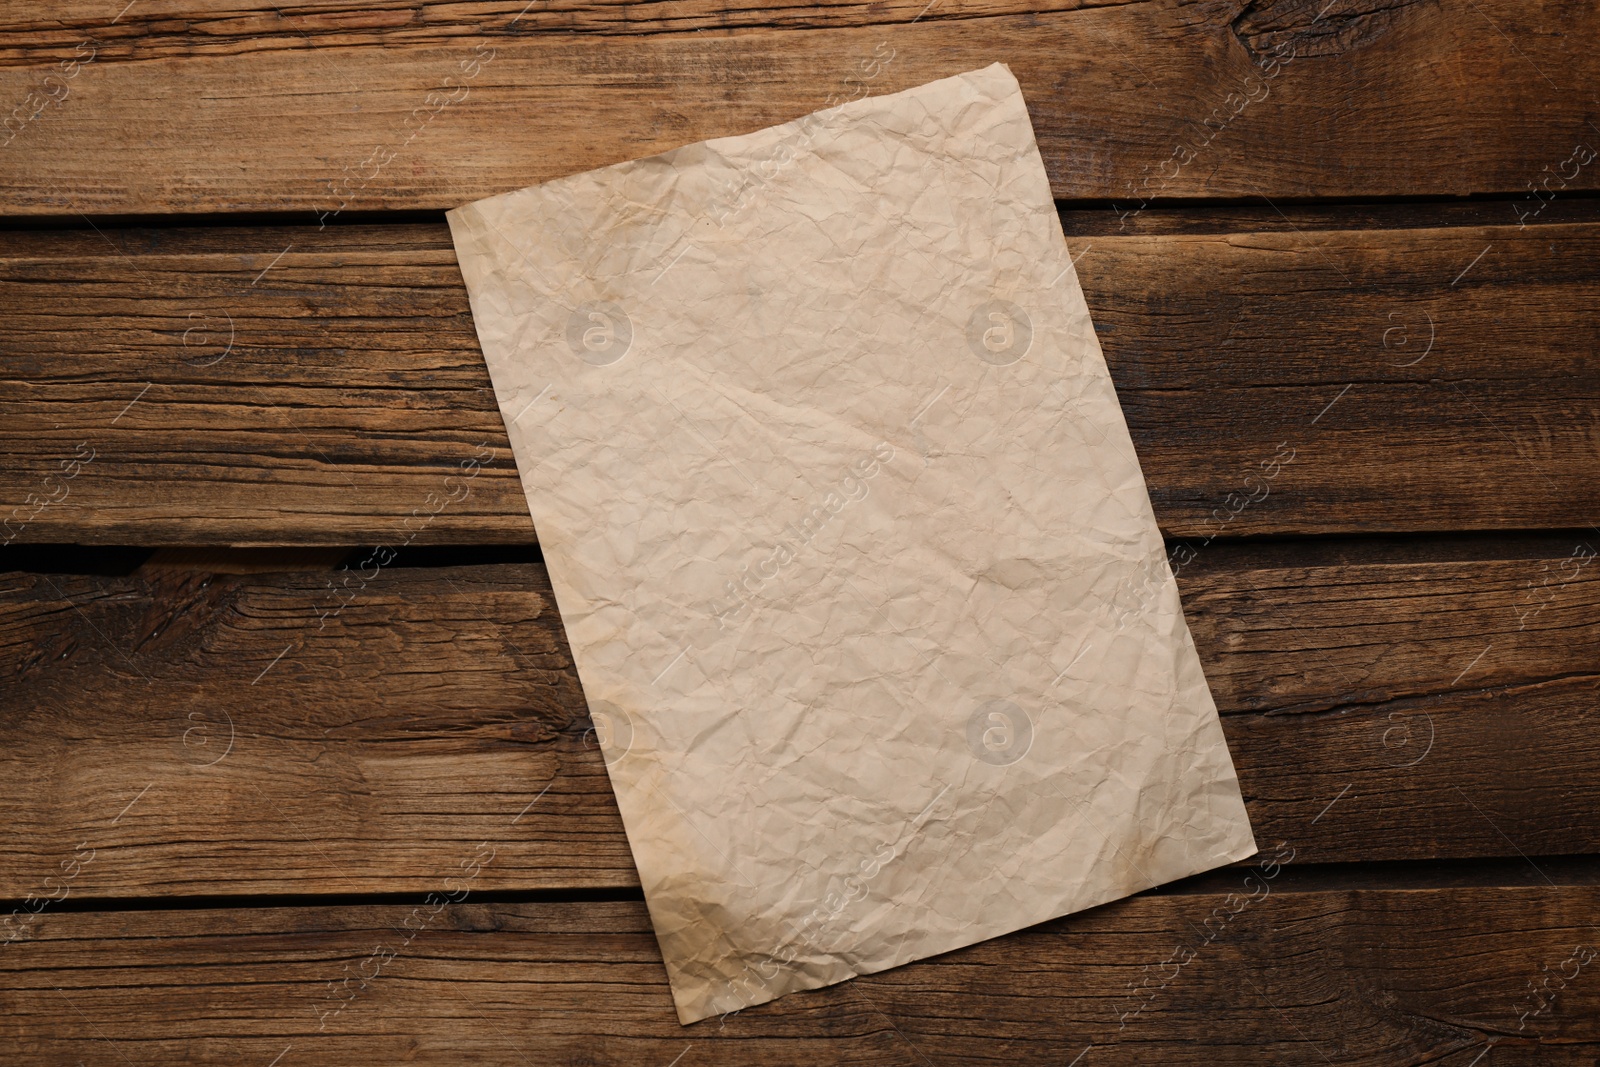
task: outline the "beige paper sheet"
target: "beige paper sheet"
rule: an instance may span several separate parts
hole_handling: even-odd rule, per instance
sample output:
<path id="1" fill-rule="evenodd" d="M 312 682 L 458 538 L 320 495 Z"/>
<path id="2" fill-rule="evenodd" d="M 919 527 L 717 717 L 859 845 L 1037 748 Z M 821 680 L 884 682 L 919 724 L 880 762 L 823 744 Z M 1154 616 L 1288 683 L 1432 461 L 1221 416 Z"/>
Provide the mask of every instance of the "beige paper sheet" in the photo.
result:
<path id="1" fill-rule="evenodd" d="M 757 133 L 706 142 L 470 204 L 449 214 L 476 324 L 683 1023 L 944 952 L 1252 855 L 1255 845 L 1214 706 L 1186 625 L 1138 464 L 1081 293 L 1017 81 L 1001 64 L 893 95 L 856 101 Z"/>

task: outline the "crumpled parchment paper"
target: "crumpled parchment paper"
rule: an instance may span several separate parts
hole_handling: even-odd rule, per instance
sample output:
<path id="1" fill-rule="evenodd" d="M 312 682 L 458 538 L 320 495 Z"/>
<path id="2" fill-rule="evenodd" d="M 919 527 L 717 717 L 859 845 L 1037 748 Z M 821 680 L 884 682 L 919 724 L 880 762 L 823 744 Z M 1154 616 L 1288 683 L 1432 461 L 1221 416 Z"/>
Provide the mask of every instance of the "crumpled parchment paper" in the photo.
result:
<path id="1" fill-rule="evenodd" d="M 771 129 L 702 143 L 476 202 L 448 216 L 484 351 L 683 1023 L 951 950 L 1252 855 L 1255 846 L 1222 730 L 1181 610 L 1139 466 L 1081 292 L 1017 81 L 1001 64 L 896 94 L 854 101 Z"/>

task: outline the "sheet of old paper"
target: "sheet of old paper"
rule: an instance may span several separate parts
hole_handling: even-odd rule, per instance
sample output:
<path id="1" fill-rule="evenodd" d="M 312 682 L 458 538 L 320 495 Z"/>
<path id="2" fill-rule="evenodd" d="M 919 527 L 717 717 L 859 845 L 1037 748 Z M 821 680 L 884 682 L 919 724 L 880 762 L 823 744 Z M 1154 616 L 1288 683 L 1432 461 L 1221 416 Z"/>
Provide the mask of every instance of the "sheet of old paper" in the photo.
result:
<path id="1" fill-rule="evenodd" d="M 1189 635 L 1143 480 L 1070 257 L 1020 90 L 1003 65 L 855 102 L 767 130 L 703 143 L 484 200 L 449 214 L 475 320 L 683 1023 L 944 952 L 1251 855 L 1256 849 L 1214 705 Z"/>

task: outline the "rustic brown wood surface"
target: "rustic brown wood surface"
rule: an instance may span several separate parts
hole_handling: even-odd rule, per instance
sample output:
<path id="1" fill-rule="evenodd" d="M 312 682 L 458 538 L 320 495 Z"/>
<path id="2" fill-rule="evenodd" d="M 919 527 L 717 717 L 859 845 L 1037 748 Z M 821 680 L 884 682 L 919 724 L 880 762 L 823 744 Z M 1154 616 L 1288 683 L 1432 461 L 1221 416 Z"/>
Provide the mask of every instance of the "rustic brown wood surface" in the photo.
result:
<path id="1" fill-rule="evenodd" d="M 685 1029 L 676 1026 L 653 936 L 641 903 L 446 904 L 442 896 L 388 906 L 39 914 L 28 935 L 0 952 L 0 1040 L 32 1063 L 372 1064 L 465 1062 L 592 1065 L 1042 1063 L 1171 1064 L 1436 1064 L 1589 1065 L 1600 1050 L 1600 983 L 1594 979 L 1600 889 L 1589 875 L 1530 886 L 1491 880 L 1468 886 L 1321 889 L 1290 885 L 1293 860 L 1287 865 L 1233 873 L 1208 891 L 1137 897 L 953 953 Z"/>
<path id="2" fill-rule="evenodd" d="M 10 370 L 0 382 L 2 530 L 20 541 L 189 544 L 530 543 L 535 538 L 444 227 L 418 224 L 377 228 L 193 230 L 170 237 L 131 233 L 16 234 L 0 240 L 0 297 L 7 315 L 0 343 Z M 1593 428 L 1600 415 L 1600 300 L 1593 282 L 1600 222 L 1362 230 L 1287 228 L 1206 234 L 1095 236 L 1076 239 L 1079 271 L 1162 526 L 1169 536 L 1199 539 L 1238 535 L 1587 527 L 1600 521 Z M 474 455 L 486 460 L 465 499 L 441 501 L 443 481 Z M 1265 458 L 1293 454 L 1263 499 L 1243 481 Z M 93 455 L 63 482 L 61 464 Z"/>
<path id="3" fill-rule="evenodd" d="M 66 0 L 0 8 L 0 812 L 0 1063 L 338 1065 L 1129 1064 L 1590 1065 L 1600 1062 L 1600 362 L 1600 6 L 1577 0 L 833 0 L 786 5 L 576 0 Z M 682 1029 L 673 1015 L 664 971 L 485 370 L 441 209 L 537 181 L 785 120 L 857 95 L 886 93 L 999 60 L 1018 75 L 1264 854 L 1248 862 L 937 958 Z M 439 493 L 468 457 L 481 463 L 464 500 Z M 1264 494 L 1245 474 L 1289 453 Z M 381 567 L 365 544 L 403 549 Z"/>
<path id="4" fill-rule="evenodd" d="M 492 842 L 500 858 L 479 879 L 486 890 L 637 886 L 637 879 L 541 565 L 382 569 L 359 560 L 340 572 L 231 576 L 159 566 L 128 578 L 11 574 L 0 592 L 0 668 L 24 713 L 11 719 L 0 798 L 14 823 L 0 846 L 0 900 L 29 894 L 82 839 L 96 840 L 106 856 L 73 885 L 76 897 L 426 891 L 480 841 Z M 1585 853 L 1600 850 L 1592 803 L 1600 791 L 1600 739 L 1594 729 L 1600 643 L 1600 543 L 1548 538 L 1425 562 L 1376 556 L 1328 562 L 1198 556 L 1179 572 L 1187 613 L 1219 707 L 1259 841 L 1291 840 L 1307 862 Z"/>
<path id="5" fill-rule="evenodd" d="M 476 26 L 464 26 L 465 5 L 320 5 L 285 16 L 271 5 L 192 2 L 117 13 L 114 0 L 98 10 L 84 3 L 35 39 L 43 15 L 11 16 L 1 37 L 0 100 L 16 100 L 0 157 L 0 197 L 10 215 L 290 212 L 326 219 L 349 211 L 440 208 L 594 167 L 781 122 L 855 96 L 891 92 L 1004 60 L 1022 81 L 1056 196 L 1125 200 L 1129 211 L 1148 198 L 1527 194 L 1596 189 L 1599 170 L 1574 158 L 1575 145 L 1594 136 L 1600 14 L 1588 0 L 1484 0 L 1288 3 L 1158 0 L 1104 6 L 969 4 L 912 15 L 910 6 L 822 8 L 815 16 L 755 8 L 712 30 L 696 23 L 726 11 L 698 1 L 646 6 L 642 27 L 617 33 L 618 13 L 610 4 L 473 6 Z"/>

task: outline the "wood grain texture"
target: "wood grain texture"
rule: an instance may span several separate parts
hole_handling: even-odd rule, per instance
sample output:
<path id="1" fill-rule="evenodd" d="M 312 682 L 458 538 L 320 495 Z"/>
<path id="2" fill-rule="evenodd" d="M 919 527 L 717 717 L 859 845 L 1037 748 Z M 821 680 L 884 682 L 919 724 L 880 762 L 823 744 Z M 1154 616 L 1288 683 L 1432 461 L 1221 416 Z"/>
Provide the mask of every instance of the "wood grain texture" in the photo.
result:
<path id="1" fill-rule="evenodd" d="M 711 0 L 655 0 L 645 3 L 621 3 L 599 0 L 477 0 L 417 0 L 403 4 L 388 0 L 305 0 L 293 5 L 273 5 L 251 0 L 142 0 L 118 17 L 114 7 L 94 0 L 65 0 L 51 8 L 48 15 L 21 8 L 0 15 L 0 65 L 24 65 L 71 55 L 73 46 L 89 35 L 104 43 L 106 58 L 138 59 L 338 47 L 393 47 L 406 44 L 438 44 L 466 38 L 562 33 L 634 35 L 756 29 L 846 27 L 925 21 L 1058 11 L 1113 5 L 1117 0 L 940 0 L 930 8 L 927 0 L 823 0 L 817 3 L 766 2 L 738 8 Z"/>
<path id="2" fill-rule="evenodd" d="M 1295 891 L 1233 871 L 1238 884 L 1223 892 L 1135 897 L 926 961 L 683 1028 L 676 1023 L 654 938 L 640 903 L 410 905 L 319 908 L 41 914 L 29 938 L 0 950 L 0 1043 L 39 1067 L 92 1062 L 305 1065 L 509 1063 L 607 1065 L 891 1064 L 1069 1064 L 1147 1065 L 1470 1065 L 1491 1045 L 1493 1065 L 1587 1065 L 1600 1049 L 1600 982 L 1594 957 L 1600 889 L 1587 885 Z"/>
<path id="3" fill-rule="evenodd" d="M 19 890 L 33 892 L 80 840 L 108 849 L 78 885 L 83 894 L 143 895 L 400 891 L 433 885 L 481 840 L 502 847 L 487 885 L 521 888 L 637 884 L 632 860 L 595 743 L 543 569 L 536 566 L 374 572 L 357 564 L 351 571 L 255 577 L 153 570 L 133 579 L 77 579 L 66 575 L 7 576 L 5 716 L 14 741 L 4 755 L 11 795 L 24 806 L 4 844 Z"/>
<path id="4" fill-rule="evenodd" d="M 442 225 L 203 229 L 5 234 L 0 241 L 0 540 L 152 544 L 531 543 L 535 537 L 475 334 L 461 278 Z M 1070 243 L 1163 531 L 1171 537 L 1585 527 L 1599 522 L 1600 328 L 1600 223 L 1091 236 Z M 467 461 L 482 462 L 464 498 L 445 484 Z M 1261 480 L 1263 463 L 1294 454 L 1270 484 Z"/>
<path id="5" fill-rule="evenodd" d="M 1148 198 L 1528 194 L 1597 189 L 1597 166 L 1572 160 L 1576 144 L 1594 142 L 1600 12 L 1584 0 L 1402 0 L 1258 3 L 1235 0 L 1150 1 L 1004 15 L 983 2 L 953 5 L 950 18 L 912 16 L 901 2 L 864 11 L 876 24 L 781 29 L 790 11 L 760 8 L 728 19 L 758 28 L 702 30 L 695 20 L 724 17 L 724 7 L 646 5 L 644 33 L 572 33 L 562 19 L 614 19 L 622 8 L 595 4 L 543 9 L 513 27 L 507 5 L 422 7 L 318 6 L 285 17 L 265 5 L 195 4 L 140 23 L 80 14 L 33 46 L 28 31 L 40 16 L 11 17 L 9 40 L 0 39 L 0 101 L 14 101 L 0 157 L 0 199 L 7 214 L 54 217 L 255 211 L 327 216 L 341 212 L 439 208 L 712 137 L 748 132 L 860 95 L 892 92 L 1004 60 L 1023 83 L 1054 192 L 1060 198 L 1119 199 L 1131 209 Z M 863 9 L 844 5 L 842 22 L 860 19 Z"/>
<path id="6" fill-rule="evenodd" d="M 499 852 L 478 886 L 490 890 L 634 887 L 637 878 L 541 565 L 366 569 L 359 562 L 338 574 L 214 575 L 153 568 L 128 578 L 9 574 L 0 597 L 0 713 L 7 736 L 0 790 L 11 827 L 0 847 L 0 899 L 38 893 L 80 843 L 101 856 L 73 885 L 76 897 L 427 891 L 484 841 Z M 1600 653 L 1600 564 L 1566 551 L 1531 559 L 1252 565 L 1200 559 L 1179 573 L 1189 619 L 1219 707 L 1259 842 L 1289 841 L 1305 862 L 1572 854 L 1600 850 L 1600 739 L 1594 710 Z"/>
<path id="7" fill-rule="evenodd" d="M 298 0 L 65 0 L 0 8 L 0 216 L 99 229 L 0 231 L 0 544 L 0 666 L 0 1060 L 32 1064 L 751 1064 L 1594 1065 L 1600 1053 L 1600 865 L 1600 692 L 1600 296 L 1600 159 L 1600 7 L 1577 0 L 810 0 L 739 7 L 699 0 Z M 532 550 L 486 548 L 476 565 L 431 566 L 419 545 L 532 545 L 534 538 L 445 228 L 424 215 L 486 194 L 796 117 L 844 96 L 890 92 L 998 60 L 1017 73 L 1184 596 L 1259 841 L 1286 865 L 1223 870 L 894 971 L 681 1029 L 543 567 Z M 112 222 L 245 212 L 250 225 L 117 228 Z M 76 565 L 65 542 L 163 546 L 142 563 L 130 549 Z M 336 562 L 360 543 L 413 548 L 393 567 Z M 1539 536 L 1409 537 L 1455 530 L 1547 530 Z"/>
<path id="8" fill-rule="evenodd" d="M 1195 537 L 1293 532 L 1433 530 L 1590 526 L 1600 520 L 1600 489 L 1588 474 L 1600 458 L 1600 293 L 1594 285 L 1600 228 L 1579 225 L 1177 236 L 1086 240 L 1078 268 L 1159 517 L 1170 536 Z M 1250 504 L 1243 477 L 1273 454 L 1281 442 L 1295 454 L 1265 499 Z"/>

